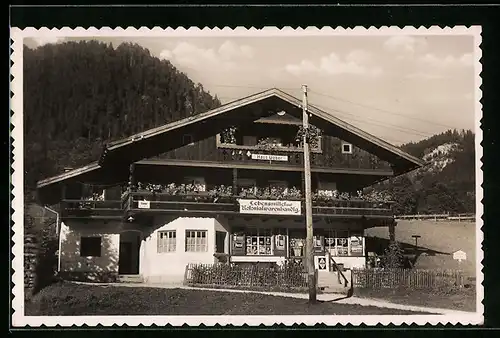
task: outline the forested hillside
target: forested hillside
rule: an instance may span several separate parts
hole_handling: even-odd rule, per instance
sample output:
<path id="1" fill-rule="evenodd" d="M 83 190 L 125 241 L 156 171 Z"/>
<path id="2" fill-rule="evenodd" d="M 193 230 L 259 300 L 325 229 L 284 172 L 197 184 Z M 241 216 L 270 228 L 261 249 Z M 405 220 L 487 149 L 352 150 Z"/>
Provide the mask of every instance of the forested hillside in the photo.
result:
<path id="1" fill-rule="evenodd" d="M 471 130 L 464 131 L 450 130 L 416 143 L 403 144 L 402 149 L 415 156 L 424 159 L 429 162 L 428 166 L 384 182 L 368 189 L 391 195 L 394 200 L 397 214 L 436 213 L 475 213 L 475 148 L 474 135 Z"/>
<path id="2" fill-rule="evenodd" d="M 220 101 L 205 91 L 202 85 L 193 83 L 185 74 L 178 71 L 170 62 L 151 56 L 148 50 L 133 44 L 122 44 L 115 48 L 109 44 L 94 41 L 84 42 L 71 42 L 55 45 L 50 44 L 34 49 L 24 47 L 24 146 L 25 186 L 27 194 L 32 193 L 37 180 L 62 172 L 63 168 L 84 165 L 97 158 L 106 142 L 128 136 L 138 132 L 220 106 Z"/>

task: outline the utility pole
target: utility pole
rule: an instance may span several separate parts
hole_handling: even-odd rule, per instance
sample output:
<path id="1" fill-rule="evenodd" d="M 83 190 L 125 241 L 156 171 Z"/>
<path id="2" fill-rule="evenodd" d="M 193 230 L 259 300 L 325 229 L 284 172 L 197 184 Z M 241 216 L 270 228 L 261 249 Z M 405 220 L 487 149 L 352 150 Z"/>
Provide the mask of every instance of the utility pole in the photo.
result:
<path id="1" fill-rule="evenodd" d="M 302 85 L 303 93 L 303 100 L 302 104 L 303 114 L 303 127 L 304 131 L 303 136 L 304 166 L 305 203 L 306 223 L 306 259 L 308 274 L 309 303 L 315 303 L 317 299 L 316 280 L 316 276 L 314 262 L 313 237 L 312 203 L 311 182 L 310 154 L 309 145 L 309 130 L 307 94 L 307 85 Z"/>

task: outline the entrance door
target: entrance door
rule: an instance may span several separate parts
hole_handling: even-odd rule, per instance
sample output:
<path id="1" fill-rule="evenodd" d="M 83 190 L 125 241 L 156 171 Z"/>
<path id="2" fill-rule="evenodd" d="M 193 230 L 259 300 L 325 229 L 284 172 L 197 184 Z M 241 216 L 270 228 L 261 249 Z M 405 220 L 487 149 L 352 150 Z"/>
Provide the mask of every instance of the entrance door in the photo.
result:
<path id="1" fill-rule="evenodd" d="M 119 274 L 139 274 L 139 260 L 140 246 L 141 240 L 139 235 L 135 232 L 127 232 L 120 234 L 119 257 Z"/>
<path id="2" fill-rule="evenodd" d="M 120 242 L 119 253 L 119 274 L 132 274 L 132 244 L 134 243 L 128 242 Z"/>
<path id="3" fill-rule="evenodd" d="M 226 232 L 216 231 L 216 253 L 225 253 L 225 246 Z"/>

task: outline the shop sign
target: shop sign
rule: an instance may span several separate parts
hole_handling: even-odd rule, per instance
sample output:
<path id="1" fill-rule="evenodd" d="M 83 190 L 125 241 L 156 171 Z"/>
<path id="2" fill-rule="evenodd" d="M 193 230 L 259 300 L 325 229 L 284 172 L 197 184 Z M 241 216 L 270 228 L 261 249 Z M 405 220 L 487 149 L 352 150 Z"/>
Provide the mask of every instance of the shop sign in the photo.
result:
<path id="1" fill-rule="evenodd" d="M 240 199 L 238 200 L 240 207 L 240 213 L 251 214 L 263 214 L 286 215 L 301 215 L 301 201 L 268 200 L 252 200 Z"/>
<path id="2" fill-rule="evenodd" d="M 149 209 L 150 207 L 150 201 L 142 200 L 143 201 L 138 201 L 138 208 L 141 209 Z"/>
<path id="3" fill-rule="evenodd" d="M 288 161 L 288 156 L 284 155 L 279 155 L 261 154 L 251 154 L 251 158 L 255 160 L 259 160 L 276 161 Z"/>
<path id="4" fill-rule="evenodd" d="M 351 249 L 351 253 L 354 254 L 362 254 L 363 250 L 363 245 L 362 238 L 358 237 L 351 237 L 350 241 Z"/>

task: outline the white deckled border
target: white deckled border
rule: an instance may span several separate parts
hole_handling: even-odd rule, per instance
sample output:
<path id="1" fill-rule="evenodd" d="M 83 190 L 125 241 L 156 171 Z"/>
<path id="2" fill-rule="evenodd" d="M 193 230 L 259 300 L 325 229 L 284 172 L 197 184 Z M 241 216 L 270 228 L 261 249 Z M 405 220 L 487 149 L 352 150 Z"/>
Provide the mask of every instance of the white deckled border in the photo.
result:
<path id="1" fill-rule="evenodd" d="M 14 198 L 11 205 L 14 210 L 12 217 L 14 224 L 13 228 L 12 267 L 15 271 L 13 275 L 12 325 L 16 327 L 45 325 L 51 327 L 58 325 L 65 327 L 70 326 L 122 325 L 137 326 L 164 325 L 181 326 L 185 324 L 192 326 L 203 324 L 207 326 L 222 325 L 248 326 L 283 324 L 287 325 L 300 324 L 352 325 L 427 324 L 435 325 L 440 324 L 482 324 L 484 308 L 482 303 L 484 296 L 482 262 L 484 256 L 482 248 L 483 236 L 482 227 L 483 199 L 481 160 L 483 153 L 481 144 L 482 140 L 482 132 L 480 125 L 482 114 L 482 106 L 480 100 L 482 96 L 481 85 L 481 30 L 481 26 L 431 27 L 390 27 L 385 26 L 378 28 L 374 27 L 336 28 L 324 27 L 290 28 L 266 27 L 262 29 L 240 27 L 234 28 L 171 28 L 113 28 L 105 27 L 99 29 L 94 27 L 86 28 L 37 29 L 33 28 L 19 29 L 11 27 L 12 50 L 11 59 L 13 63 L 10 73 L 15 77 L 11 82 L 11 90 L 14 95 L 11 99 L 11 110 L 15 113 L 11 116 L 14 160 L 12 166 L 15 170 L 12 176 L 13 192 Z M 94 37 L 100 36 L 115 37 L 229 37 L 293 36 L 298 37 L 325 36 L 341 36 L 445 35 L 468 35 L 474 37 L 475 94 L 476 180 L 476 272 L 477 306 L 475 313 L 465 314 L 431 315 L 362 315 L 335 316 L 313 315 L 291 316 L 110 316 L 24 316 L 24 287 L 23 252 L 24 236 L 23 223 L 24 201 L 22 197 L 24 189 L 23 168 L 23 59 L 23 38 Z"/>

